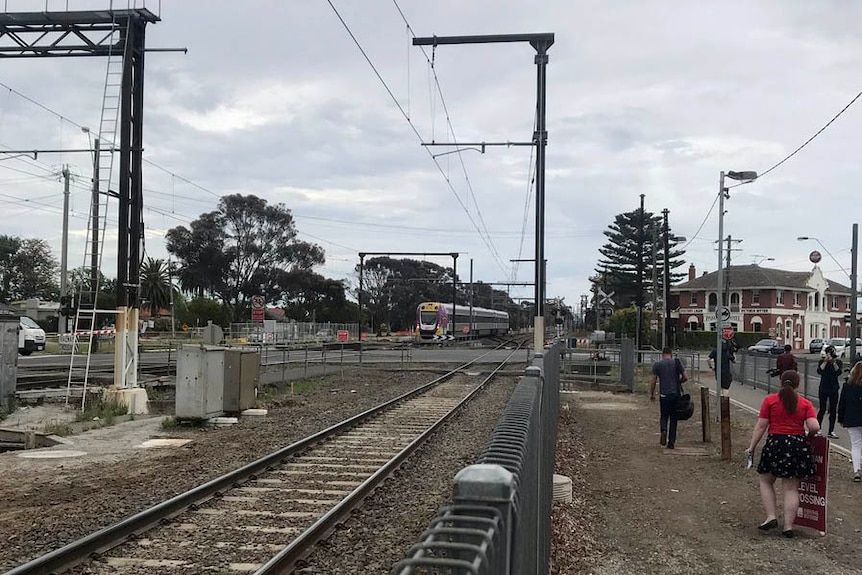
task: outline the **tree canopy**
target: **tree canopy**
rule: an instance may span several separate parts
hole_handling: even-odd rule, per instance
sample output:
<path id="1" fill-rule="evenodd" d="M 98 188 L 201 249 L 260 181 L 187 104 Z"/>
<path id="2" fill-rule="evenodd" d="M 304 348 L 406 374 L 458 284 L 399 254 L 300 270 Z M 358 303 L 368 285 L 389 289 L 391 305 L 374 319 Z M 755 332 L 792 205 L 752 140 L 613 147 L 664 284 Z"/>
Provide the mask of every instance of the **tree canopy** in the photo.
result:
<path id="1" fill-rule="evenodd" d="M 16 236 L 0 235 L 0 301 L 6 302 L 37 297 L 48 300 L 59 298 L 58 266 L 47 242 L 42 239 L 31 238 L 23 239 Z"/>
<path id="2" fill-rule="evenodd" d="M 270 204 L 265 200 L 253 195 L 235 194 L 221 197 L 216 211 L 203 214 L 187 228 L 182 225 L 167 232 L 167 250 L 179 260 L 178 279 L 183 290 L 199 297 L 207 295 L 217 297 L 230 309 L 235 320 L 246 318 L 252 296 L 258 294 L 264 295 L 268 303 L 276 303 L 285 297 L 278 281 L 290 272 L 307 271 L 325 262 L 323 249 L 316 245 L 299 240 L 291 211 L 282 204 Z"/>
<path id="3" fill-rule="evenodd" d="M 643 264 L 643 284 L 642 296 L 646 302 L 648 293 L 652 293 L 654 289 L 658 289 L 660 300 L 664 276 L 664 241 L 662 216 L 638 209 L 617 215 L 604 233 L 608 241 L 599 251 L 601 255 L 592 282 L 606 293 L 615 292 L 614 298 L 617 308 L 636 304 L 638 294 L 637 271 L 639 255 Z M 670 229 L 669 254 L 670 284 L 680 280 L 685 274 L 674 271 L 684 264 L 682 257 L 685 252 L 677 247 L 678 243 Z M 652 285 L 653 251 L 655 242 L 657 287 Z M 643 230 L 643 248 L 639 250 L 639 230 Z"/>

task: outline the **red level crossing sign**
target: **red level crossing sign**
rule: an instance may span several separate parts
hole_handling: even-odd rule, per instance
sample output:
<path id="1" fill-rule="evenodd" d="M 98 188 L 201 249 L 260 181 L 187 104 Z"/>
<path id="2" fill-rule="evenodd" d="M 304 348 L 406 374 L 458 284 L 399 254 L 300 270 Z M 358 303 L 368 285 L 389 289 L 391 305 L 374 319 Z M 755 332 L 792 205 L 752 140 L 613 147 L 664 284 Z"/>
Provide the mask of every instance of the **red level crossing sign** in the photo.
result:
<path id="1" fill-rule="evenodd" d="M 799 506 L 794 524 L 798 526 L 813 528 L 824 534 L 827 529 L 827 501 L 829 454 L 829 441 L 824 437 L 815 437 L 810 439 L 817 470 L 814 477 L 801 480 L 798 490 L 799 494 Z"/>
<path id="2" fill-rule="evenodd" d="M 726 326 L 722 328 L 722 338 L 725 340 L 730 340 L 734 338 L 735 332 L 734 328 L 731 326 Z"/>

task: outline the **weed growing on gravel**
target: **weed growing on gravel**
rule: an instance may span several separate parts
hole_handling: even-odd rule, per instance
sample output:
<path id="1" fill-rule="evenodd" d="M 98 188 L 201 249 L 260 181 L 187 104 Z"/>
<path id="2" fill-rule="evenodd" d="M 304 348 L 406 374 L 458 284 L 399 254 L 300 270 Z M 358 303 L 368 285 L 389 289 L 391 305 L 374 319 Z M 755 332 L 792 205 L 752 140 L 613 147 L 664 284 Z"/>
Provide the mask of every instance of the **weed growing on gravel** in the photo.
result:
<path id="1" fill-rule="evenodd" d="M 67 422 L 63 422 L 56 420 L 44 425 L 43 431 L 48 434 L 62 437 L 71 435 L 73 432 L 72 426 Z"/>
<path id="2" fill-rule="evenodd" d="M 164 430 L 172 430 L 178 427 L 178 423 L 175 417 L 165 417 L 161 423 L 161 428 Z"/>
<path id="3" fill-rule="evenodd" d="M 101 398 L 99 401 L 88 405 L 85 411 L 76 413 L 76 421 L 90 421 L 98 418 L 104 425 L 112 425 L 116 416 L 126 415 L 128 411 L 127 406 L 113 400 L 107 401 Z"/>

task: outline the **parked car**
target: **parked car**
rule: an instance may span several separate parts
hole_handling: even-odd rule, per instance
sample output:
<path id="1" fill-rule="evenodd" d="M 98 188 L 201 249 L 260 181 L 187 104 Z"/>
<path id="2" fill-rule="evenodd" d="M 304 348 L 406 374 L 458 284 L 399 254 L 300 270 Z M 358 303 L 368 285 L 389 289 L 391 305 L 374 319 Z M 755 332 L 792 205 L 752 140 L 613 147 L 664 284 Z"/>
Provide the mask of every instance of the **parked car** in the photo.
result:
<path id="1" fill-rule="evenodd" d="M 825 340 L 820 338 L 815 338 L 810 341 L 809 346 L 809 352 L 813 354 L 816 353 L 820 353 L 825 345 Z"/>
<path id="2" fill-rule="evenodd" d="M 772 339 L 762 339 L 754 345 L 749 347 L 747 351 L 753 352 L 774 354 L 777 355 L 783 353 L 785 347 L 779 341 Z"/>
<path id="3" fill-rule="evenodd" d="M 844 338 L 844 346 L 839 350 L 836 346 L 836 352 L 840 359 L 847 359 L 849 356 L 849 346 L 850 342 L 849 338 Z M 862 351 L 862 339 L 856 338 L 855 346 L 857 355 Z"/>

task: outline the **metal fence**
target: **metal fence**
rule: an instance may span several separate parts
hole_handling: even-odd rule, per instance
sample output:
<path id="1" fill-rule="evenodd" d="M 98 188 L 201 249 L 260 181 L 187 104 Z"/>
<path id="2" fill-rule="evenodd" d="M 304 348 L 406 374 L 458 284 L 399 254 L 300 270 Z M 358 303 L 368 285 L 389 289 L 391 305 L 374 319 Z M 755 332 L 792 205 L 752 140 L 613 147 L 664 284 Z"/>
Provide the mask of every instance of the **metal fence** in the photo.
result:
<path id="1" fill-rule="evenodd" d="M 559 340 L 536 355 L 517 385 L 496 427 L 490 442 L 475 464 L 462 469 L 455 477 L 454 504 L 442 509 L 405 559 L 395 566 L 393 572 L 399 575 L 439 574 L 444 575 L 535 575 L 547 573 L 549 565 L 553 490 L 553 472 L 559 410 L 559 376 L 562 345 Z"/>
<path id="2" fill-rule="evenodd" d="M 278 344 L 317 341 L 336 341 L 339 333 L 346 331 L 348 335 L 348 341 L 358 341 L 359 333 L 357 323 L 346 324 L 325 322 L 278 322 L 274 320 L 267 320 L 263 322 L 232 323 L 227 337 L 234 342 L 242 342 L 258 344 Z"/>
<path id="3" fill-rule="evenodd" d="M 777 377 L 771 377 L 767 374 L 768 370 L 776 367 L 776 355 L 760 354 L 741 350 L 736 353 L 736 360 L 732 368 L 735 381 L 765 390 L 769 393 L 778 392 L 780 384 Z M 797 357 L 798 371 L 801 377 L 799 392 L 805 397 L 812 401 L 815 405 L 819 405 L 818 392 L 820 377 L 817 373 L 819 359 Z M 848 365 L 845 361 L 844 366 L 846 372 Z"/>

